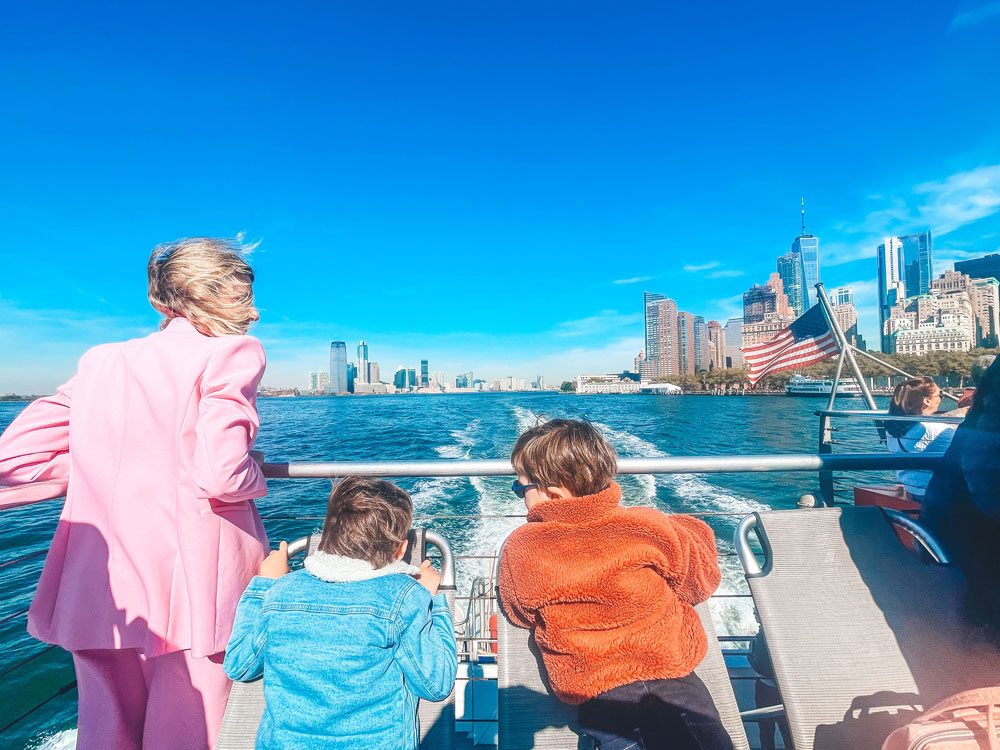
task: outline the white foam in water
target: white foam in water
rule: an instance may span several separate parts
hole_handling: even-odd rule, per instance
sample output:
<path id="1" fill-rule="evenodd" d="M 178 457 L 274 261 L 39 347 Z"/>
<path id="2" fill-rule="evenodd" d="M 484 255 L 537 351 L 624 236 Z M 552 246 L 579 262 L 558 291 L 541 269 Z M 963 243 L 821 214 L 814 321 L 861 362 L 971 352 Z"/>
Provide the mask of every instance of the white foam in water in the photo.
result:
<path id="1" fill-rule="evenodd" d="M 46 733 L 34 739 L 27 747 L 31 750 L 72 750 L 76 747 L 77 741 L 77 729 L 71 729 L 62 731 L 52 735 Z"/>

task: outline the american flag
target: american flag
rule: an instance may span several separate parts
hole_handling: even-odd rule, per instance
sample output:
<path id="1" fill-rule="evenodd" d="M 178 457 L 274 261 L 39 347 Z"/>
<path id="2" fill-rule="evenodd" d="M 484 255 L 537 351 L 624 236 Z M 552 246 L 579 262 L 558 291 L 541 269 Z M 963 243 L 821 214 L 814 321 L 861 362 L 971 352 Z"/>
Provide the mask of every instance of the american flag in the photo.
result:
<path id="1" fill-rule="evenodd" d="M 749 347 L 743 349 L 744 360 L 749 366 L 749 381 L 752 387 L 765 375 L 791 369 L 801 368 L 821 361 L 838 353 L 839 348 L 821 307 L 818 303 L 808 310 L 788 327 L 766 343 Z"/>

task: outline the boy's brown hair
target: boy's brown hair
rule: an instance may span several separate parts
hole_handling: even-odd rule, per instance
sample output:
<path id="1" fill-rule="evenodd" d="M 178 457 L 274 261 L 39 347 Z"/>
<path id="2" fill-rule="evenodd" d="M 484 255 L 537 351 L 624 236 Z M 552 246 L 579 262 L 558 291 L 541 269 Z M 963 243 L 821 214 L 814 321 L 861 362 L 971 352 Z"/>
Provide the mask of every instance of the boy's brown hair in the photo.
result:
<path id="1" fill-rule="evenodd" d="M 319 548 L 323 552 L 367 561 L 377 570 L 393 561 L 400 544 L 406 539 L 412 522 L 412 501 L 405 491 L 390 482 L 350 475 L 338 483 L 330 495 Z"/>
<path id="2" fill-rule="evenodd" d="M 512 451 L 511 462 L 518 473 L 524 475 L 543 489 L 550 486 L 566 488 L 578 497 L 597 493 L 607 488 L 617 472 L 616 451 L 589 421 L 554 419 L 531 428 L 520 435 Z"/>

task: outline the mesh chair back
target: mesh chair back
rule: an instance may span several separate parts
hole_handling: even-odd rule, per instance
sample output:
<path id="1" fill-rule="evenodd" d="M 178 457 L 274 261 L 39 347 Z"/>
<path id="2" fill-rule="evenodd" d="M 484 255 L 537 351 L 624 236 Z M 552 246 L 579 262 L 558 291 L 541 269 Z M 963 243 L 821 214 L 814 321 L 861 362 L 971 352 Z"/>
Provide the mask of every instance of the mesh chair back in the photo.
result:
<path id="1" fill-rule="evenodd" d="M 257 731 L 264 711 L 263 679 L 247 683 L 234 682 L 227 705 L 216 750 L 254 750 Z M 454 688 L 448 698 L 440 702 L 418 701 L 418 709 L 421 737 L 421 750 L 453 750 L 455 746 Z M 411 529 L 408 537 L 409 543 L 405 558 L 408 563 L 419 565 L 425 557 L 425 547 L 424 528 Z M 319 533 L 308 536 L 307 556 L 316 552 L 320 539 Z M 445 595 L 454 614 L 455 589 L 446 590 L 442 587 L 441 591 Z"/>
<path id="2" fill-rule="evenodd" d="M 541 656 L 531 631 L 517 627 L 507 617 L 498 593 L 497 599 L 501 613 L 498 619 L 498 748 L 534 747 L 538 750 L 575 750 L 579 747 L 589 747 L 589 741 L 578 736 L 577 709 L 561 702 L 553 695 Z M 732 739 L 735 750 L 749 750 L 749 745 L 708 606 L 707 601 L 695 607 L 707 633 L 709 646 L 707 654 L 695 671 L 712 695 L 724 725 Z"/>
<path id="3" fill-rule="evenodd" d="M 767 641 L 796 750 L 879 747 L 890 731 L 914 718 L 921 709 L 963 689 L 996 683 L 1000 674 L 996 650 L 964 625 L 960 612 L 962 584 L 956 569 L 924 563 L 905 549 L 880 508 L 823 508 L 755 513 L 767 558 L 761 573 L 747 578 Z"/>

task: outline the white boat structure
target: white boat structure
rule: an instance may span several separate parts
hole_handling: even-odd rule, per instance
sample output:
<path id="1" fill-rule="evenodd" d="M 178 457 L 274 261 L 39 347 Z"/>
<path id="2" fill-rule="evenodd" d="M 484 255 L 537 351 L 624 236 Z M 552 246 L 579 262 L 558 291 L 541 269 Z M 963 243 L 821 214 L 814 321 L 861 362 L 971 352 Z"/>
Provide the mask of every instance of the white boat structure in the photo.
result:
<path id="1" fill-rule="evenodd" d="M 815 397 L 829 397 L 833 391 L 834 381 L 829 379 L 815 379 L 796 374 L 786 386 L 786 395 L 792 396 Z M 862 391 L 856 380 L 848 378 L 840 380 L 837 384 L 836 395 L 846 397 L 862 397 Z"/>

